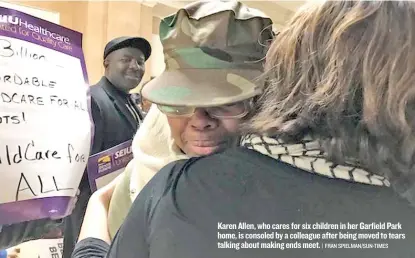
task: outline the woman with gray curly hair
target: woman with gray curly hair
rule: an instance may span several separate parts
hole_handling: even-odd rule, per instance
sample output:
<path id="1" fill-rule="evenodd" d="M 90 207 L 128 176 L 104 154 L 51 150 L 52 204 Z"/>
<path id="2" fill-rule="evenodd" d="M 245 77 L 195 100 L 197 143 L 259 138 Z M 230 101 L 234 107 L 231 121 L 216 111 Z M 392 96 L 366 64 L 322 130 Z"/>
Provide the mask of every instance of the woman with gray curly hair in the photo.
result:
<path id="1" fill-rule="evenodd" d="M 162 169 L 146 186 L 138 197 L 111 247 L 109 257 L 161 257 L 184 258 L 279 257 L 338 258 L 361 257 L 370 258 L 415 257 L 415 209 L 411 206 L 415 201 L 415 2 L 327 1 L 323 3 L 309 5 L 299 11 L 275 39 L 268 53 L 265 76 L 267 80 L 263 94 L 257 99 L 255 111 L 246 125 L 248 133 L 242 142 L 242 147 L 205 157 L 175 162 Z"/>

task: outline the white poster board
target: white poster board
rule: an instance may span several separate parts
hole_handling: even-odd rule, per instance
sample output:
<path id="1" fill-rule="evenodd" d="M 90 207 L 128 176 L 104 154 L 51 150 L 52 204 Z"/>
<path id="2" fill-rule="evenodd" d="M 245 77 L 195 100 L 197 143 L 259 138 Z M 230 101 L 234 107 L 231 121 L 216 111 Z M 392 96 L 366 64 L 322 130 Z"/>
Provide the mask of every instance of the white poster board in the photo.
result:
<path id="1" fill-rule="evenodd" d="M 75 196 L 79 182 L 71 182 L 73 171 L 83 172 L 89 153 L 89 146 L 82 143 L 90 141 L 90 134 L 85 134 L 85 129 L 90 127 L 90 120 L 87 108 L 86 88 L 79 59 L 70 56 L 26 41 L 0 36 L 0 132 L 0 167 L 5 179 L 0 181 L 0 188 L 2 192 L 0 196 L 0 203 L 6 203 L 16 201 L 52 196 Z M 62 171 L 52 172 L 58 168 Z M 5 49 L 10 46 L 13 50 Z"/>
<path id="2" fill-rule="evenodd" d="M 82 34 L 38 18 L 11 9 L 0 7 L 0 190 L 0 224 L 7 224 L 53 216 L 57 217 L 67 215 L 70 198 L 74 198 L 87 163 L 90 149 L 92 124 L 89 111 L 88 94 L 89 87 L 87 82 L 86 67 L 82 49 Z"/>

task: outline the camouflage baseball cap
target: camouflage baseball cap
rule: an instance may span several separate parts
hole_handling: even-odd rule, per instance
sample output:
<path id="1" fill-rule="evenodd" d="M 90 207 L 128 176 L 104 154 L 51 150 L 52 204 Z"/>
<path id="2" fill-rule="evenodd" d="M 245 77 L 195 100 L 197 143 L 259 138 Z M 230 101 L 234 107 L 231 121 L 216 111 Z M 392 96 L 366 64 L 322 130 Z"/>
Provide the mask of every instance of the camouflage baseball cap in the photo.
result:
<path id="1" fill-rule="evenodd" d="M 163 48 L 166 67 L 164 72 L 143 87 L 142 92 L 143 97 L 154 103 L 163 105 L 204 107 L 222 105 L 240 101 L 250 98 L 261 93 L 261 88 L 253 82 L 261 75 L 267 47 L 272 38 L 272 22 L 270 18 L 260 11 L 248 7 L 237 1 L 200 1 L 191 4 L 181 9 L 175 14 L 162 19 L 160 26 L 160 37 Z"/>

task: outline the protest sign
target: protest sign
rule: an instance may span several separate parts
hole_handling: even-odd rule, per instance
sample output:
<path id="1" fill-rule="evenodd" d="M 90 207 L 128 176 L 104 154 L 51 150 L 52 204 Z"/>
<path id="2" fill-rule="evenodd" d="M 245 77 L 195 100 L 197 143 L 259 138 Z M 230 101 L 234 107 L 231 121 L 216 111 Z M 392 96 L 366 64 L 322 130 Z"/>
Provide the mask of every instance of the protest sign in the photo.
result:
<path id="1" fill-rule="evenodd" d="M 102 187 L 106 185 L 114 179 L 121 173 L 122 173 L 129 162 L 133 157 L 132 149 L 131 148 L 132 144 L 132 140 L 130 140 L 121 144 L 120 144 L 102 152 L 96 154 L 90 157 L 88 163 L 88 176 L 91 188 L 93 192 Z"/>
<path id="2" fill-rule="evenodd" d="M 8 224 L 48 217 L 62 217 L 67 215 L 71 200 L 75 195 L 87 163 L 90 149 L 92 125 L 89 110 L 88 84 L 85 63 L 82 50 L 82 34 L 52 23 L 15 10 L 0 7 L 0 180 L 0 224 Z"/>
<path id="3" fill-rule="evenodd" d="M 59 239 L 42 239 L 30 241 L 21 244 L 15 247 L 9 248 L 7 252 L 12 253 L 17 247 L 20 251 L 18 258 L 63 258 L 63 239 L 61 238 Z"/>

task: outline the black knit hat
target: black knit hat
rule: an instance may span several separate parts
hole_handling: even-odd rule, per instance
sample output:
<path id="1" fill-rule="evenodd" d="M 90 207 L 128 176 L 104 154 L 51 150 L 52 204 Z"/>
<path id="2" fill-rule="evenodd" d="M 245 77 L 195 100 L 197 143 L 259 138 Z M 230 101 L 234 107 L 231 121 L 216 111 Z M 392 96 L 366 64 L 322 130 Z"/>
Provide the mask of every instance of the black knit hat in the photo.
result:
<path id="1" fill-rule="evenodd" d="M 150 57 L 151 53 L 151 46 L 149 42 L 145 39 L 140 37 L 120 37 L 114 39 L 107 43 L 105 47 L 104 54 L 104 59 L 112 52 L 116 50 L 128 47 L 131 47 L 136 48 L 142 51 L 144 55 L 146 60 Z"/>

